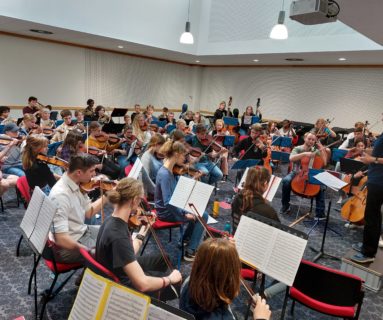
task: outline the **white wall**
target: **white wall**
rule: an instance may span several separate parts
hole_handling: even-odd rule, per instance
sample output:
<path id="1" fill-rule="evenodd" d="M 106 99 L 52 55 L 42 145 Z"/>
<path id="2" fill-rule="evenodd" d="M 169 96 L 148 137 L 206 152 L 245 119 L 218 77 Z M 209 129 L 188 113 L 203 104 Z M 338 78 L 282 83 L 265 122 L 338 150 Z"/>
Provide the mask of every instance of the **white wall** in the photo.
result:
<path id="1" fill-rule="evenodd" d="M 239 107 L 241 113 L 248 104 L 255 105 L 257 97 L 261 98 L 263 113 L 265 118 L 281 119 L 288 118 L 298 121 L 314 122 L 317 117 L 334 118 L 333 126 L 351 127 L 357 120 L 374 122 L 381 117 L 383 96 L 383 68 L 239 68 L 191 67 L 183 65 L 138 58 L 104 52 L 4 36 L 0 36 L 0 105 L 24 105 L 28 96 L 36 95 L 42 103 L 58 106 L 84 106 L 87 98 L 93 97 L 97 104 L 108 106 L 131 106 L 137 103 L 145 105 L 150 103 L 158 107 L 180 108 L 185 101 L 194 110 L 215 110 L 219 102 L 233 95 L 233 107 Z M 381 124 L 375 130 L 383 130 Z"/>

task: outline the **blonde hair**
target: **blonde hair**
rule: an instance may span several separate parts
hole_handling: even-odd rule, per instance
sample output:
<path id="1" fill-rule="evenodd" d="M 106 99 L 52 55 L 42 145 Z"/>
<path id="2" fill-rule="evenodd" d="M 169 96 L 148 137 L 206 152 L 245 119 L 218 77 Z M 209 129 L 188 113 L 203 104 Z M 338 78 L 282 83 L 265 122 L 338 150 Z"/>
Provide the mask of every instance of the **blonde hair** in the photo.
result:
<path id="1" fill-rule="evenodd" d="M 36 117 L 32 114 L 24 114 L 23 119 L 23 121 L 36 121 Z"/>
<path id="2" fill-rule="evenodd" d="M 161 134 L 157 133 L 151 137 L 151 138 L 148 144 L 148 148 L 154 147 L 158 145 L 163 145 L 165 143 L 165 139 Z"/>
<path id="3" fill-rule="evenodd" d="M 143 187 L 142 183 L 138 180 L 131 178 L 125 177 L 119 181 L 115 189 L 107 192 L 107 196 L 110 203 L 119 206 L 121 206 L 132 200 L 136 197 L 141 196 L 143 192 Z"/>
<path id="4" fill-rule="evenodd" d="M 133 130 L 133 134 L 140 140 L 143 141 L 145 138 L 145 132 L 140 128 L 139 119 L 141 119 L 141 118 L 145 120 L 145 116 L 141 113 L 140 114 L 136 114 L 136 115 L 134 118 L 132 125 Z"/>
<path id="5" fill-rule="evenodd" d="M 168 140 L 170 141 L 165 142 L 165 144 L 160 148 L 159 152 L 165 156 L 167 158 L 171 158 L 175 153 L 182 154 L 186 154 L 187 151 L 186 148 L 182 142 L 176 141 Z"/>
<path id="6" fill-rule="evenodd" d="M 23 169 L 26 170 L 31 168 L 36 160 L 36 158 L 39 153 L 40 149 L 46 147 L 48 144 L 48 139 L 45 137 L 41 135 L 31 135 L 27 137 L 26 142 L 23 153 L 22 158 Z"/>

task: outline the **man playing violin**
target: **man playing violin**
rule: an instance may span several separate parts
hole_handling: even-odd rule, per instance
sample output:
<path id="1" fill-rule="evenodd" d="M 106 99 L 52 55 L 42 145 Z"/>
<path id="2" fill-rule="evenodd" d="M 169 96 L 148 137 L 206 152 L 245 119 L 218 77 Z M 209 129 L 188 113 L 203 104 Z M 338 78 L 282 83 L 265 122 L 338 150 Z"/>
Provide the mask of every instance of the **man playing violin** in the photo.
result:
<path id="1" fill-rule="evenodd" d="M 99 163 L 96 157 L 86 154 L 79 154 L 72 157 L 70 161 L 68 170 L 52 188 L 49 197 L 57 206 L 57 211 L 53 219 L 53 231 L 56 244 L 58 245 L 56 259 L 58 262 L 69 263 L 84 262 L 79 250 L 81 248 L 88 250 L 92 249 L 96 244 L 97 235 L 99 230 L 99 226 L 89 225 L 84 224 L 85 218 L 91 218 L 101 210 L 102 204 L 107 202 L 107 198 L 104 196 L 92 203 L 87 194 L 83 193 L 80 188 L 80 183 L 88 183 L 96 174 L 96 165 Z"/>
<path id="2" fill-rule="evenodd" d="M 353 132 L 354 134 L 352 138 L 348 139 L 345 140 L 339 147 L 339 149 L 345 150 L 349 150 L 355 147 L 355 141 L 363 141 L 366 146 L 367 144 L 367 140 L 365 136 L 364 135 L 364 129 L 361 127 L 356 127 Z"/>
<path id="3" fill-rule="evenodd" d="M 314 133 L 309 132 L 304 135 L 304 144 L 296 147 L 293 149 L 290 155 L 290 160 L 293 164 L 292 171 L 282 179 L 282 206 L 281 213 L 285 213 L 285 214 L 290 212 L 290 194 L 292 189 L 291 184 L 292 180 L 299 171 L 300 163 L 303 158 L 308 157 L 311 159 L 316 156 L 320 156 L 325 167 L 327 160 L 327 154 L 326 149 L 318 140 Z M 316 196 L 316 218 L 321 219 L 325 217 L 324 210 L 325 212 L 325 206 L 324 191 L 321 187 L 320 190 Z"/>
<path id="4" fill-rule="evenodd" d="M 261 125 L 257 123 L 258 124 L 253 124 L 250 128 L 250 136 L 242 140 L 236 145 L 234 146 L 233 151 L 233 157 L 238 157 L 239 154 L 241 160 L 252 159 L 258 159 L 262 161 L 258 164 L 263 165 L 263 158 L 267 157 L 267 152 L 266 145 L 261 141 L 260 137 L 263 130 Z M 240 155 L 242 151 L 244 154 Z"/>
<path id="5" fill-rule="evenodd" d="M 39 113 L 40 109 L 38 106 L 38 99 L 35 97 L 32 96 L 28 98 L 28 106 L 27 106 L 23 108 L 23 115 L 26 114 L 32 114 L 36 115 Z"/>
<path id="6" fill-rule="evenodd" d="M 4 128 L 4 134 L 5 135 L 0 135 L 0 141 L 2 136 L 7 140 L 11 139 L 12 141 L 7 145 L 0 145 L 0 152 L 7 148 L 6 158 L 1 161 L 3 161 L 2 165 L 2 169 L 3 173 L 7 174 L 11 174 L 20 177 L 25 175 L 22 164 L 21 155 L 21 149 L 19 143 L 20 141 L 16 139 L 19 137 L 19 132 L 20 128 L 16 124 L 12 122 L 5 125 Z"/>
<path id="7" fill-rule="evenodd" d="M 192 137 L 190 144 L 194 148 L 200 149 L 203 153 L 198 162 L 197 161 L 194 165 L 195 168 L 200 171 L 205 175 L 201 178 L 203 182 L 213 185 L 217 182 L 222 180 L 223 176 L 222 172 L 217 165 L 217 164 L 209 159 L 217 159 L 218 162 L 221 154 L 227 152 L 227 149 L 221 147 L 220 152 L 214 152 L 212 148 L 212 144 L 216 142 L 210 137 L 210 140 L 207 135 L 207 130 L 204 124 L 198 124 L 196 127 L 196 135 Z"/>
<path id="8" fill-rule="evenodd" d="M 69 130 L 73 130 L 74 127 L 72 121 L 72 112 L 69 110 L 62 110 L 60 114 L 64 122 L 56 128 L 55 133 L 51 140 L 51 142 L 56 142 L 63 141 L 65 138 Z"/>

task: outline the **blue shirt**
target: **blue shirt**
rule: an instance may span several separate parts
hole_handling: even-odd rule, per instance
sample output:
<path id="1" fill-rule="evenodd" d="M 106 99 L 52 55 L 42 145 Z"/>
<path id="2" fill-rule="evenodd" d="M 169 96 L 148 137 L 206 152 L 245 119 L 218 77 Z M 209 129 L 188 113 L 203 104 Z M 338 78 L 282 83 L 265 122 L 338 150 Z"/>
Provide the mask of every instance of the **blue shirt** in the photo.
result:
<path id="1" fill-rule="evenodd" d="M 383 164 L 378 164 L 372 163 L 369 165 L 368 174 L 368 184 L 372 184 L 380 186 L 383 186 Z M 374 147 L 372 152 L 372 156 L 374 157 L 383 158 L 383 134 L 381 134 L 379 138 L 375 141 Z"/>
<path id="2" fill-rule="evenodd" d="M 158 217 L 162 220 L 174 222 L 177 221 L 184 221 L 184 211 L 181 209 L 176 207 L 169 204 L 171 197 L 176 187 L 178 180 L 179 179 L 175 176 L 166 167 L 162 166 L 159 170 L 156 179 L 156 185 L 154 199 L 155 197 L 155 209 L 156 207 Z"/>

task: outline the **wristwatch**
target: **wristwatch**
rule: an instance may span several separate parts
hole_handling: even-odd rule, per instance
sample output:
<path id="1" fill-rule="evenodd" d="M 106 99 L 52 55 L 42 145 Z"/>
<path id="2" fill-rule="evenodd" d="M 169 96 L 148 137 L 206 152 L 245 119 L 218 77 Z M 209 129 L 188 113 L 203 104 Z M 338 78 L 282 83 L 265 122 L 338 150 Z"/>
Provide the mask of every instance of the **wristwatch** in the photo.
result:
<path id="1" fill-rule="evenodd" d="M 137 234 L 136 236 L 136 240 L 137 239 L 143 242 L 145 238 L 145 236 L 141 234 Z"/>
<path id="2" fill-rule="evenodd" d="M 376 157 L 374 162 L 375 164 L 379 164 L 378 157 Z"/>

